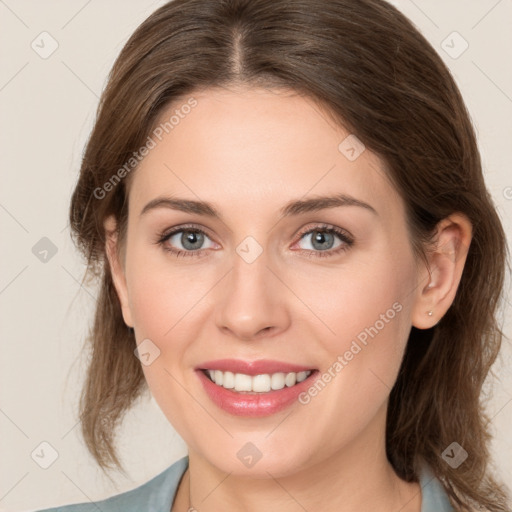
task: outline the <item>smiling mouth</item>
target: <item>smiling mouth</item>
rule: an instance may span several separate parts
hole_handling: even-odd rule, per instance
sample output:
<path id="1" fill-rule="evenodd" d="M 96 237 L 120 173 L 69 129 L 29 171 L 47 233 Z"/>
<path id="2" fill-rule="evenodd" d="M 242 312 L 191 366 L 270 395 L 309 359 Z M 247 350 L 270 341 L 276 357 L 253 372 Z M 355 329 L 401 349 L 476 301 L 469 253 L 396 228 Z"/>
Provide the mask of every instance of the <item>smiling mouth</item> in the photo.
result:
<path id="1" fill-rule="evenodd" d="M 253 376 L 241 373 L 235 373 L 227 371 L 204 369 L 202 371 L 209 380 L 218 386 L 235 392 L 253 394 L 267 393 L 283 389 L 293 387 L 310 377 L 316 370 L 309 370 L 297 372 L 278 372 L 270 374 L 261 374 Z"/>

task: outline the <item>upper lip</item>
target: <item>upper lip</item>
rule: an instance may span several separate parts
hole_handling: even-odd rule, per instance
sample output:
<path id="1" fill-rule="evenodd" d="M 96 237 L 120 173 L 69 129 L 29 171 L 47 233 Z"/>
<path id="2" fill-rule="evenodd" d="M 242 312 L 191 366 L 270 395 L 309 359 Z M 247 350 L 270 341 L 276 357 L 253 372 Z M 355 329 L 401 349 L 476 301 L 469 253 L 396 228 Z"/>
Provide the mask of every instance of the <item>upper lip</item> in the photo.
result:
<path id="1" fill-rule="evenodd" d="M 214 370 L 229 371 L 233 373 L 240 373 L 253 376 L 261 374 L 266 374 L 296 372 L 315 370 L 309 366 L 274 360 L 266 360 L 246 361 L 238 359 L 222 359 L 203 362 L 197 366 L 195 370 Z"/>

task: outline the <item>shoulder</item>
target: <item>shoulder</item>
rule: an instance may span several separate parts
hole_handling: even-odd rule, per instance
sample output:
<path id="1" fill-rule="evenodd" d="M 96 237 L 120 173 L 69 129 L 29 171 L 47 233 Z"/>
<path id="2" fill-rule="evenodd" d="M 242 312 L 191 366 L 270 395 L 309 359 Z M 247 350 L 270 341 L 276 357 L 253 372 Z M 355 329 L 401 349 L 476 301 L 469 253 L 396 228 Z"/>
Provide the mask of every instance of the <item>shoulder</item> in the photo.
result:
<path id="1" fill-rule="evenodd" d="M 111 497 L 104 500 L 94 502 L 90 501 L 41 510 L 37 512 L 99 512 L 131 512 L 150 511 L 170 510 L 179 482 L 188 466 L 188 457 L 186 456 L 179 460 L 147 482 L 140 486 L 131 490 Z"/>
<path id="2" fill-rule="evenodd" d="M 440 481 L 437 479 L 428 465 L 424 464 L 420 470 L 419 481 L 421 487 L 422 497 L 422 505 L 421 512 L 455 512 L 455 510 L 451 504 L 446 492 Z"/>

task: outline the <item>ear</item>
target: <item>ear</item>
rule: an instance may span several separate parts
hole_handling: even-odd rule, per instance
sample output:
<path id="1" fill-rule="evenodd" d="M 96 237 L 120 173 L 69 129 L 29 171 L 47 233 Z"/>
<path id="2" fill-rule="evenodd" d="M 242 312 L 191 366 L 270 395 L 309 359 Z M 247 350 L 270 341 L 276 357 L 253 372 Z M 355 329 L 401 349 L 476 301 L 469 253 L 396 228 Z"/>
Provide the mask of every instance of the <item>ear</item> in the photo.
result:
<path id="1" fill-rule="evenodd" d="M 128 327 L 133 327 L 133 323 L 131 311 L 128 298 L 128 293 L 124 268 L 121 258 L 118 242 L 118 237 L 117 224 L 114 216 L 112 215 L 105 220 L 104 225 L 106 240 L 106 245 L 105 249 L 113 281 L 121 306 L 124 321 Z"/>
<path id="2" fill-rule="evenodd" d="M 416 290 L 416 297 L 412 312 L 412 325 L 419 329 L 429 329 L 438 323 L 452 304 L 458 288 L 463 271 L 472 237 L 472 224 L 464 214 L 454 213 L 437 224 L 435 238 L 435 247 L 428 253 L 429 269 L 424 267 L 419 277 L 419 285 Z"/>

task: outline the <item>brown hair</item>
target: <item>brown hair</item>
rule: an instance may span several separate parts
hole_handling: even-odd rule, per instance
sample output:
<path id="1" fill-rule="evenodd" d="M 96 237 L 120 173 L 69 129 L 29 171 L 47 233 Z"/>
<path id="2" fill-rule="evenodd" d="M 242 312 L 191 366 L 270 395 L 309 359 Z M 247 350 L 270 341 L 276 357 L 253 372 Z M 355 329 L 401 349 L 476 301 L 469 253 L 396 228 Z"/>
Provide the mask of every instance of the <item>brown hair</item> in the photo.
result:
<path id="1" fill-rule="evenodd" d="M 144 143 L 164 109 L 178 98 L 209 87 L 240 84 L 282 87 L 301 93 L 323 105 L 339 122 L 386 162 L 390 178 L 405 201 L 412 245 L 422 258 L 437 223 L 454 212 L 463 212 L 473 224 L 473 237 L 455 300 L 440 322 L 428 331 L 412 328 L 398 379 L 390 395 L 386 434 L 387 455 L 398 475 L 408 481 L 417 481 L 420 462 L 426 461 L 445 487 L 454 505 L 463 511 L 476 504 L 494 512 L 507 510 L 505 490 L 490 475 L 488 420 L 481 395 L 482 386 L 498 354 L 503 334 L 497 320 L 507 258 L 505 234 L 485 185 L 474 131 L 467 111 L 452 76 L 430 44 L 400 12 L 382 0 L 175 0 L 158 9 L 132 35 L 115 63 L 99 105 L 97 119 L 84 154 L 79 179 L 71 201 L 70 220 L 75 241 L 87 259 L 89 274 L 102 280 L 90 341 L 91 357 L 80 405 L 82 431 L 88 448 L 103 469 L 121 465 L 114 446 L 116 425 L 146 386 L 139 360 L 134 355 L 135 337 L 124 323 L 105 252 L 104 218 L 114 213 L 122 242 L 127 219 L 128 180 L 121 180 L 102 198 L 98 192 Z M 440 455 L 455 440 L 470 454 L 464 463 L 453 470 Z"/>

